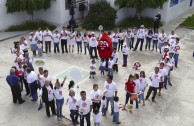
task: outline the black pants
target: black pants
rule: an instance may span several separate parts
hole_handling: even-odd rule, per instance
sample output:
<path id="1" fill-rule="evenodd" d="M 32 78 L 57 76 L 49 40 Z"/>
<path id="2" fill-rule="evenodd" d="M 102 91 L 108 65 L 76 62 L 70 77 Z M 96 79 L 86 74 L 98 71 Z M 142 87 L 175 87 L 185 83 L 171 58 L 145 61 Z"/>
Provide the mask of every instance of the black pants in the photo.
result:
<path id="1" fill-rule="evenodd" d="M 157 93 L 157 88 L 156 87 L 152 87 L 150 86 L 147 93 L 146 98 L 147 99 L 148 99 L 152 91 L 153 91 L 152 100 L 154 100 Z"/>
<path id="2" fill-rule="evenodd" d="M 123 45 L 122 47 L 124 40 L 119 40 L 118 51 L 119 52 L 121 46 L 121 52 L 123 47 Z"/>
<path id="3" fill-rule="evenodd" d="M 68 53 L 67 44 L 67 39 L 61 39 L 61 49 L 63 54 L 64 52 L 64 47 L 65 45 L 65 49 L 66 53 Z"/>
<path id="4" fill-rule="evenodd" d="M 161 21 L 154 21 L 154 34 L 157 30 L 158 31 L 159 26 L 160 22 Z"/>
<path id="5" fill-rule="evenodd" d="M 50 116 L 50 112 L 49 108 L 51 107 L 52 114 L 55 114 L 56 116 L 55 103 L 54 99 L 51 101 L 49 101 L 45 103 L 46 109 L 46 113 L 49 118 Z"/>
<path id="6" fill-rule="evenodd" d="M 40 42 L 42 45 L 42 52 L 43 50 L 43 41 L 37 41 Z"/>
<path id="7" fill-rule="evenodd" d="M 26 92 L 26 94 L 30 94 L 30 90 L 26 79 L 23 80 L 25 86 Z"/>
<path id="8" fill-rule="evenodd" d="M 16 85 L 18 86 L 11 86 L 11 88 L 13 100 L 14 103 L 17 103 L 17 99 L 18 100 L 20 104 L 23 100 L 21 97 L 21 92 L 20 85 Z"/>
<path id="9" fill-rule="evenodd" d="M 141 43 L 140 48 L 141 52 L 142 51 L 144 39 L 137 38 L 137 40 L 134 50 L 137 50 L 139 43 L 140 42 L 141 42 L 140 45 Z"/>
<path id="10" fill-rule="evenodd" d="M 118 71 L 118 64 L 114 64 L 113 67 L 113 71 L 119 72 Z"/>
<path id="11" fill-rule="evenodd" d="M 45 50 L 47 54 L 48 51 L 48 49 L 50 53 L 51 51 L 51 41 L 45 41 Z"/>
<path id="12" fill-rule="evenodd" d="M 131 38 L 131 47 L 134 48 L 134 38 L 135 37 Z"/>
<path id="13" fill-rule="evenodd" d="M 130 95 L 127 91 L 126 96 L 125 105 L 127 105 L 130 97 L 131 97 L 131 93 Z M 138 108 L 138 100 L 134 100 L 136 101 L 136 108 Z M 131 100 L 130 99 L 130 104 L 133 105 L 133 101 Z"/>
<path id="14" fill-rule="evenodd" d="M 23 89 L 24 80 L 23 82 L 24 78 L 23 76 L 20 76 L 20 82 L 21 84 L 20 87 L 22 91 Z"/>
<path id="15" fill-rule="evenodd" d="M 90 56 L 93 57 L 92 53 L 93 55 L 93 51 L 94 49 L 96 59 L 98 57 L 97 54 L 97 47 L 90 47 Z"/>
<path id="16" fill-rule="evenodd" d="M 98 103 L 94 102 L 93 102 L 92 106 L 93 104 L 92 108 L 93 106 L 93 110 L 97 108 L 99 111 L 101 104 L 101 102 Z"/>
<path id="17" fill-rule="evenodd" d="M 57 49 L 57 52 L 60 52 L 59 47 L 59 43 L 54 43 L 54 52 L 55 54 Z"/>
<path id="18" fill-rule="evenodd" d="M 70 115 L 72 122 L 76 122 L 78 119 L 78 114 L 79 116 L 78 111 L 79 110 L 70 110 Z"/>

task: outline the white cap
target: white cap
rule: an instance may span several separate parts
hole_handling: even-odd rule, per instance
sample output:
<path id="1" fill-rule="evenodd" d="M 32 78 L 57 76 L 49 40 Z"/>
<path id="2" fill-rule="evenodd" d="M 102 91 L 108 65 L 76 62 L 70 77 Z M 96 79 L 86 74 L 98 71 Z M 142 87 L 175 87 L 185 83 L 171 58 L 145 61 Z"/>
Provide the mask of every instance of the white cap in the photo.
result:
<path id="1" fill-rule="evenodd" d="M 143 28 L 144 28 L 144 25 L 139 26 Z"/>
<path id="2" fill-rule="evenodd" d="M 95 32 L 91 32 L 91 34 L 95 34 Z"/>
<path id="3" fill-rule="evenodd" d="M 124 42 L 122 46 L 126 46 L 126 42 L 125 44 Z"/>

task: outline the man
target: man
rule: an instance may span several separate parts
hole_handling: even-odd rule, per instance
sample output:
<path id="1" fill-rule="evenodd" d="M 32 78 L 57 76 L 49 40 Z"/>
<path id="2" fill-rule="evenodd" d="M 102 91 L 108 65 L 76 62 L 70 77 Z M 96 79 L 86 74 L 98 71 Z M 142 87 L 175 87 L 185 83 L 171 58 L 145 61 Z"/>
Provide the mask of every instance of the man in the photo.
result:
<path id="1" fill-rule="evenodd" d="M 145 34 L 145 30 L 144 25 L 141 25 L 139 30 L 137 32 L 137 41 L 135 47 L 133 51 L 136 51 L 138 47 L 139 43 L 140 42 L 141 42 L 140 49 L 140 51 L 142 51 L 143 45 Z"/>
<path id="2" fill-rule="evenodd" d="M 127 67 L 127 61 L 129 50 L 130 49 L 126 46 L 126 42 L 125 44 L 124 42 L 122 51 L 123 55 L 123 63 L 122 67 Z"/>
<path id="3" fill-rule="evenodd" d="M 27 77 L 27 81 L 30 88 L 32 99 L 31 101 L 35 102 L 35 100 L 36 102 L 38 97 L 37 94 L 37 87 L 38 89 L 37 80 L 37 76 L 35 72 L 33 70 L 32 72 L 30 68 L 27 68 L 27 75 L 28 73 Z"/>
<path id="4" fill-rule="evenodd" d="M 119 40 L 119 34 L 115 28 L 113 35 L 112 36 L 113 49 L 114 48 L 118 49 L 117 48 L 117 47 Z"/>
<path id="5" fill-rule="evenodd" d="M 160 52 L 161 54 L 161 49 L 164 45 L 164 43 L 167 39 L 167 36 L 165 32 L 163 31 L 165 30 L 162 30 L 158 37 L 159 42 L 159 46 Z"/>
<path id="6" fill-rule="evenodd" d="M 155 102 L 155 97 L 157 93 L 157 90 L 159 86 L 159 82 L 162 82 L 162 76 L 159 72 L 159 67 L 155 67 L 155 71 L 150 73 L 149 78 L 151 81 L 151 83 L 147 93 L 146 99 L 144 100 L 148 100 L 149 97 L 152 91 L 154 91 L 153 95 L 152 96 L 152 102 Z"/>
<path id="7" fill-rule="evenodd" d="M 46 113 L 49 118 L 50 116 L 50 112 L 49 108 L 51 107 L 52 114 L 55 115 L 56 115 L 55 104 L 53 90 L 53 86 L 50 81 L 47 81 L 46 79 L 45 84 L 42 89 L 42 99 L 45 104 L 46 108 Z"/>
<path id="8" fill-rule="evenodd" d="M 43 34 L 40 27 L 39 29 L 38 27 L 38 29 L 35 34 L 36 38 L 37 36 L 38 42 L 40 42 L 42 45 L 42 51 L 43 49 Z M 45 53 L 44 50 L 43 53 Z"/>
<path id="9" fill-rule="evenodd" d="M 45 50 L 47 54 L 48 51 L 48 49 L 50 53 L 51 51 L 51 41 L 52 33 L 48 28 L 48 26 L 44 32 L 43 32 L 45 43 Z"/>
<path id="10" fill-rule="evenodd" d="M 164 61 L 160 62 L 159 72 L 162 76 L 162 81 L 159 82 L 159 94 L 157 95 L 161 96 L 161 90 L 163 87 L 165 77 L 169 74 L 168 73 L 164 67 L 164 62 L 162 62 Z M 166 86 L 167 85 L 164 85 L 165 89 L 167 89 Z"/>
<path id="11" fill-rule="evenodd" d="M 58 54 L 59 52 L 60 54 L 59 43 L 61 36 L 58 31 L 57 29 L 53 35 L 52 35 L 54 46 L 54 52 L 55 54 L 57 50 Z"/>
<path id="12" fill-rule="evenodd" d="M 104 86 L 106 101 L 107 99 L 106 112 L 108 109 L 109 101 L 111 104 L 111 115 L 113 115 L 114 101 L 114 96 L 117 96 L 117 86 L 113 81 L 113 76 L 108 76 L 107 79 L 108 80 L 104 82 Z"/>
<path id="13" fill-rule="evenodd" d="M 81 91 L 80 93 L 81 97 L 82 98 L 78 100 L 77 104 L 77 108 L 79 112 L 80 116 L 80 126 L 84 126 L 84 118 L 86 118 L 87 126 L 91 126 L 90 120 L 90 116 L 92 109 L 92 102 L 90 98 L 86 97 L 86 93 L 85 91 Z"/>
<path id="14" fill-rule="evenodd" d="M 174 43 L 176 42 L 176 38 L 178 38 L 178 35 L 175 34 L 174 31 L 171 31 L 171 33 L 168 37 L 168 43 L 171 47 L 173 44 Z"/>
<path id="15" fill-rule="evenodd" d="M 159 26 L 161 18 L 161 15 L 159 11 L 156 16 L 154 18 L 154 32 L 157 31 L 158 31 Z"/>
<path id="16" fill-rule="evenodd" d="M 61 34 L 61 49 L 63 54 L 64 52 L 64 47 L 65 45 L 65 50 L 67 54 L 68 52 L 67 45 L 67 41 L 68 33 L 65 29 L 65 27 L 63 27 L 63 29 L 60 34 Z"/>
<path id="17" fill-rule="evenodd" d="M 13 103 L 17 103 L 17 99 L 19 102 L 19 104 L 21 104 L 25 102 L 26 101 L 21 98 L 20 82 L 20 78 L 15 75 L 15 69 L 13 68 L 11 68 L 10 73 L 11 74 L 7 76 L 6 80 L 10 87 L 12 92 L 13 102 Z"/>
<path id="18" fill-rule="evenodd" d="M 118 53 L 116 48 L 114 48 L 112 55 L 114 63 L 113 70 L 114 71 L 118 72 L 118 63 L 119 53 Z"/>
<path id="19" fill-rule="evenodd" d="M 92 59 L 93 55 L 93 49 L 95 53 L 95 58 L 98 58 L 97 53 L 97 46 L 98 44 L 96 36 L 95 38 L 95 33 L 93 32 L 92 31 L 91 36 L 89 39 L 90 55 Z"/>
<path id="20" fill-rule="evenodd" d="M 178 65 L 177 67 L 178 63 L 179 53 L 181 44 L 179 42 L 179 38 L 176 38 L 176 42 L 172 44 L 172 46 L 174 53 L 175 66 L 177 69 Z"/>
<path id="21" fill-rule="evenodd" d="M 80 18 L 80 20 L 84 20 L 84 12 L 86 8 L 87 7 L 83 4 L 85 3 L 81 3 L 79 6 Z M 83 0 L 83 2 L 84 2 L 84 1 Z"/>

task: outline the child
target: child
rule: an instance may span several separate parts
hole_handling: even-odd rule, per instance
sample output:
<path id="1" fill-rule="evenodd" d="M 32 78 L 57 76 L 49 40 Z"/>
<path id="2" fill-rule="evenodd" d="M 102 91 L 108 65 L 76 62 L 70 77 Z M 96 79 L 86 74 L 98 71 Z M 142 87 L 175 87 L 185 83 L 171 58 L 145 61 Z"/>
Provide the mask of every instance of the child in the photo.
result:
<path id="1" fill-rule="evenodd" d="M 96 75 L 96 67 L 95 60 L 92 60 L 91 64 L 90 65 L 90 77 L 89 77 L 90 79 L 92 75 L 94 80 L 94 77 L 95 73 Z"/>
<path id="2" fill-rule="evenodd" d="M 100 126 L 101 114 L 103 113 L 99 112 L 99 109 L 97 108 L 93 110 L 94 116 L 93 114 L 94 122 L 94 126 Z"/>
<path id="3" fill-rule="evenodd" d="M 106 116 L 106 107 L 107 103 L 106 105 L 106 99 L 104 95 L 102 98 L 102 116 Z"/>
<path id="4" fill-rule="evenodd" d="M 113 67 L 114 63 L 113 58 L 112 56 L 108 62 L 108 75 L 106 76 L 113 76 Z"/>
<path id="5" fill-rule="evenodd" d="M 114 63 L 113 67 L 113 71 L 119 72 L 118 71 L 118 61 L 119 55 L 117 51 L 116 50 L 118 49 L 114 48 L 112 55 Z"/>
<path id="6" fill-rule="evenodd" d="M 99 70 L 101 71 L 101 75 L 99 76 L 104 76 L 104 72 L 106 69 L 106 65 L 105 67 L 106 63 L 104 59 L 102 59 L 100 65 Z"/>
<path id="7" fill-rule="evenodd" d="M 38 52 L 39 56 L 42 56 L 43 51 L 42 50 L 42 43 L 39 41 L 37 45 L 38 49 Z"/>
<path id="8" fill-rule="evenodd" d="M 120 109 L 119 105 L 118 100 L 119 102 L 119 97 L 115 96 L 114 99 L 114 109 L 113 118 L 113 122 L 115 122 L 117 124 L 121 124 L 121 122 L 119 122 L 119 107 Z"/>

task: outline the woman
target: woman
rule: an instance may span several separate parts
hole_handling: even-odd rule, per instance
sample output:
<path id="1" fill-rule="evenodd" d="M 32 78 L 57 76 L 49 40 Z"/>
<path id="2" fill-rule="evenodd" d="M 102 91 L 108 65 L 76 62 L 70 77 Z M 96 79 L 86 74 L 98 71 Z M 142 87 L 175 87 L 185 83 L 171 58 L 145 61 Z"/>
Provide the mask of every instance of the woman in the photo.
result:
<path id="1" fill-rule="evenodd" d="M 96 84 L 94 84 L 93 87 L 93 89 L 90 93 L 90 97 L 92 101 L 93 110 L 96 109 L 98 109 L 99 111 L 101 104 L 101 96 L 102 98 L 101 90 L 98 89 L 98 85 Z"/>
<path id="2" fill-rule="evenodd" d="M 156 48 L 156 52 L 157 52 L 158 42 L 158 31 L 156 30 L 153 36 L 153 46 L 152 51 L 154 51 L 154 46 Z"/>
<path id="3" fill-rule="evenodd" d="M 33 56 L 36 56 L 37 44 L 38 39 L 33 32 L 31 33 L 30 34 L 30 38 L 29 36 L 31 50 L 33 52 Z"/>
<path id="4" fill-rule="evenodd" d="M 120 29 L 119 32 L 119 39 L 118 52 L 119 52 L 121 46 L 121 51 L 123 47 L 123 44 L 125 37 L 124 33 L 122 29 Z"/>
<path id="5" fill-rule="evenodd" d="M 63 92 L 64 87 L 63 86 L 65 82 L 66 78 L 66 76 L 61 84 L 57 78 L 57 80 L 55 84 L 54 90 L 53 90 L 55 98 L 56 98 L 57 113 L 57 118 L 59 122 L 60 120 L 60 118 L 64 117 L 62 114 L 62 109 L 64 102 L 64 97 L 62 92 Z"/>
<path id="6" fill-rule="evenodd" d="M 147 78 L 146 79 L 145 73 L 146 72 L 142 71 L 140 73 L 140 79 L 139 77 L 140 85 L 140 91 L 141 93 L 139 95 L 139 103 L 140 103 L 142 99 L 143 102 L 143 106 L 145 106 L 145 102 L 144 95 L 145 90 L 148 85 Z"/>
<path id="7" fill-rule="evenodd" d="M 85 52 L 84 55 L 86 55 L 86 51 L 88 48 L 88 52 L 90 55 L 89 50 L 89 39 L 87 33 L 88 32 L 85 32 L 83 38 L 82 38 L 84 42 L 84 48 Z"/>
<path id="8" fill-rule="evenodd" d="M 133 75 L 130 74 L 128 80 L 125 84 L 126 97 L 125 101 L 125 105 L 124 105 L 122 110 L 126 110 L 126 106 L 128 103 L 129 99 L 132 94 L 132 93 L 136 93 L 133 91 L 135 91 L 135 87 L 136 85 L 134 81 L 133 82 L 134 78 Z M 133 101 L 130 100 L 130 104 L 132 104 Z M 130 108 L 130 113 L 132 113 L 132 111 Z"/>
<path id="9" fill-rule="evenodd" d="M 132 35 L 131 34 L 132 32 L 130 28 L 128 31 L 127 29 L 127 32 L 125 36 L 126 38 L 127 47 L 130 48 L 130 51 L 132 47 L 131 42 Z"/>
<path id="10" fill-rule="evenodd" d="M 76 40 L 77 46 L 77 50 L 78 54 L 77 52 L 78 55 L 80 51 L 80 55 L 82 52 L 82 39 L 83 41 L 80 31 L 77 31 Z"/>
<path id="11" fill-rule="evenodd" d="M 69 83 L 68 88 L 70 90 L 72 90 L 76 93 L 74 94 L 78 94 L 79 85 L 78 87 L 78 85 L 76 86 L 74 81 L 72 79 Z"/>
<path id="12" fill-rule="evenodd" d="M 146 37 L 146 42 L 145 51 L 147 51 L 147 46 L 150 51 L 150 48 L 151 42 L 153 34 L 153 33 L 152 29 L 149 29 L 147 34 Z"/>
<path id="13" fill-rule="evenodd" d="M 70 54 L 71 47 L 72 45 L 72 54 L 74 52 L 74 48 L 75 40 L 75 34 L 74 30 L 70 30 L 69 37 L 70 37 L 69 42 L 69 52 Z"/>

